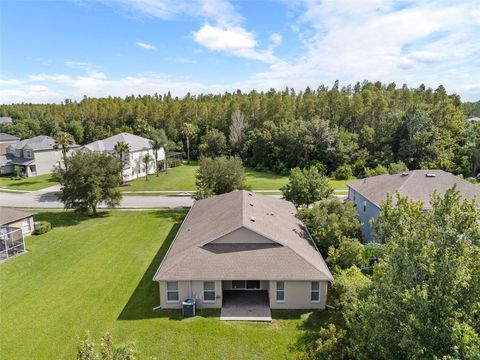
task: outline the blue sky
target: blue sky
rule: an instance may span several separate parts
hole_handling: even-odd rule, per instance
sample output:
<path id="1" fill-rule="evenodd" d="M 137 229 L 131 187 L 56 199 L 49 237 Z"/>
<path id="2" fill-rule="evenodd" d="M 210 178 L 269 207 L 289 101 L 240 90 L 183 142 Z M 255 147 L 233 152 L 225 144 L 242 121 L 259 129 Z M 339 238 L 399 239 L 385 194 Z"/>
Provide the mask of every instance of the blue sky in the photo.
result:
<path id="1" fill-rule="evenodd" d="M 0 1 L 0 103 L 25 102 L 59 102 L 67 98 L 78 99 L 87 96 L 119 96 L 170 92 L 181 97 L 186 93 L 217 93 L 239 89 L 246 91 L 291 87 L 302 90 L 305 86 L 332 85 L 337 78 L 342 86 L 364 80 L 405 83 L 413 87 L 423 83 L 433 88 L 444 83 L 448 91 L 460 94 L 464 100 L 480 100 L 480 0 L 452 1 L 324 0 L 282 1 L 174 0 L 135 0 L 7 1 Z"/>

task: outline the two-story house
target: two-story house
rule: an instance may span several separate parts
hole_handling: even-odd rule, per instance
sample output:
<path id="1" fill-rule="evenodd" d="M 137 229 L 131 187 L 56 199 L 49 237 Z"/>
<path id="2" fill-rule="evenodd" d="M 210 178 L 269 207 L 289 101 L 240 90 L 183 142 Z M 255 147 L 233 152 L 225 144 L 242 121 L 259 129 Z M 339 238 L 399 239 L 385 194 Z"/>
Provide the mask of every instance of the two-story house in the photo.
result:
<path id="1" fill-rule="evenodd" d="M 412 200 L 423 202 L 425 210 L 430 209 L 430 198 L 435 191 L 444 194 L 446 190 L 455 186 L 460 193 L 461 197 L 469 200 L 476 199 L 478 209 L 480 210 L 480 187 L 477 186 L 448 172 L 441 170 L 415 170 L 398 174 L 386 174 L 358 180 L 348 184 L 348 198 L 355 203 L 359 219 L 362 224 L 362 234 L 364 241 L 368 242 L 373 240 L 374 235 L 372 227 L 370 223 L 371 219 L 375 222 L 378 218 L 381 204 L 386 200 L 388 194 L 392 195 L 395 203 L 395 195 L 398 191 L 400 195 L 409 197 Z"/>
<path id="2" fill-rule="evenodd" d="M 158 162 L 165 159 L 165 153 L 162 147 L 158 152 L 158 158 L 155 160 L 155 154 L 150 143 L 151 140 L 146 138 L 128 133 L 121 133 L 102 140 L 99 140 L 86 145 L 83 147 L 83 151 L 89 151 L 107 153 L 122 159 L 124 164 L 123 179 L 129 181 L 144 176 L 147 174 L 155 173 Z M 123 142 L 127 144 L 129 148 L 129 154 L 117 154 L 115 147 L 119 142 Z M 152 160 L 146 169 L 143 159 L 146 153 L 151 155 Z"/>
<path id="3" fill-rule="evenodd" d="M 7 146 L 6 154 L 0 156 L 0 174 L 9 174 L 14 173 L 15 166 L 20 166 L 22 175 L 27 177 L 40 175 L 50 173 L 58 166 L 63 165 L 63 158 L 61 149 L 57 148 L 55 139 L 49 136 L 40 135 L 29 139 L 21 140 Z M 80 146 L 73 144 L 70 148 L 74 151 Z"/>
<path id="4" fill-rule="evenodd" d="M 2 155 L 6 154 L 6 151 L 8 146 L 17 142 L 20 141 L 20 138 L 6 133 L 0 133 L 0 155 Z"/>

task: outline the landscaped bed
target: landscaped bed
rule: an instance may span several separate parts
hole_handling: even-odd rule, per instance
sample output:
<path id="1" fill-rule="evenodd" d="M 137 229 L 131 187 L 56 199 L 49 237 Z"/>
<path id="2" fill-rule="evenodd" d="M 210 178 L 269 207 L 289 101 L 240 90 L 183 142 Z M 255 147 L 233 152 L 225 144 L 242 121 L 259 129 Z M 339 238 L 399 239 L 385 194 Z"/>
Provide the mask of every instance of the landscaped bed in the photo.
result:
<path id="1" fill-rule="evenodd" d="M 273 323 L 223 322 L 218 320 L 219 311 L 200 311 L 196 318 L 183 319 L 178 311 L 151 310 L 159 304 L 158 285 L 151 279 L 185 215 L 186 211 L 110 211 L 97 218 L 92 218 L 70 212 L 44 212 L 36 215 L 34 220 L 49 220 L 54 229 L 45 235 L 28 237 L 26 241 L 28 253 L 0 265 L 0 359 L 73 359 L 78 341 L 88 330 L 96 341 L 107 331 L 112 332 L 115 342 L 134 341 L 143 359 L 153 355 L 160 359 L 182 359 L 186 358 L 205 359 L 219 358 L 238 359 L 277 359 L 294 357 L 297 341 L 309 341 L 308 331 L 329 319 L 331 312 L 279 311 L 273 313 Z"/>

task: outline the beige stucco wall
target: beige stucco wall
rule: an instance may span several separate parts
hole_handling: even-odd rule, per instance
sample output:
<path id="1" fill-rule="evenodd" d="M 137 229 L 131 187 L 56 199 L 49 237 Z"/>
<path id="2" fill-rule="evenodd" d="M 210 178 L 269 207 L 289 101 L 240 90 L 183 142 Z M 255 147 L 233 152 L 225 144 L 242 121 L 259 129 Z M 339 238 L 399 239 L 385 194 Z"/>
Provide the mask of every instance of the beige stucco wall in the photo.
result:
<path id="1" fill-rule="evenodd" d="M 214 243 L 270 243 L 274 242 L 248 229 L 242 227 L 227 234 L 211 242 Z"/>
<path id="2" fill-rule="evenodd" d="M 213 303 L 203 301 L 203 281 L 178 281 L 179 298 L 179 302 L 167 302 L 167 281 L 159 281 L 160 299 L 160 306 L 165 309 L 178 309 L 182 308 L 182 301 L 188 297 L 193 297 L 197 299 L 196 306 L 199 308 L 221 308 L 222 304 L 222 283 L 221 280 L 215 281 L 216 299 Z"/>
<path id="3" fill-rule="evenodd" d="M 26 218 L 18 221 L 6 224 L 3 225 L 6 225 L 22 229 L 23 231 L 24 236 L 26 236 L 31 235 L 34 230 L 34 225 L 33 216 Z M 28 221 L 29 226 L 29 230 L 25 229 L 23 229 L 23 223 L 24 221 Z"/>
<path id="4" fill-rule="evenodd" d="M 310 298 L 311 292 L 311 281 L 285 281 L 285 302 L 276 302 L 276 281 L 270 281 L 269 291 L 270 307 L 273 309 L 324 309 L 326 304 L 327 290 L 328 281 L 320 281 L 320 302 L 311 302 Z"/>
<path id="5" fill-rule="evenodd" d="M 34 164 L 36 168 L 36 175 L 40 175 L 44 174 L 51 173 L 59 163 L 63 166 L 63 158 L 61 150 L 48 150 L 46 151 L 38 151 L 34 153 L 34 160 L 35 158 Z"/>

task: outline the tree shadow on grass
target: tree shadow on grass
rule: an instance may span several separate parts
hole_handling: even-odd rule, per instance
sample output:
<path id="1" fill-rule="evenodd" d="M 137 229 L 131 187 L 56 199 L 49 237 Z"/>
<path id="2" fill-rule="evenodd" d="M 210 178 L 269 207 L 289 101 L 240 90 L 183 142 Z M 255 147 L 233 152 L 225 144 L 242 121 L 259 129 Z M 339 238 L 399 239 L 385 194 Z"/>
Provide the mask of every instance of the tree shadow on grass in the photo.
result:
<path id="1" fill-rule="evenodd" d="M 160 304 L 158 283 L 152 280 L 158 268 L 177 232 L 186 213 L 183 211 L 157 211 L 157 216 L 163 218 L 167 217 L 177 221 L 170 231 L 168 235 L 147 269 L 139 283 L 121 312 L 117 319 L 120 320 L 135 320 L 155 318 L 168 318 L 174 320 L 183 320 L 181 310 L 165 310 L 167 309 L 152 310 Z M 209 310 L 201 310 L 197 309 L 197 316 L 206 317 L 218 316 L 218 310 L 211 311 Z"/>
<path id="2" fill-rule="evenodd" d="M 76 212 L 71 210 L 68 211 L 42 211 L 34 214 L 34 221 L 47 221 L 51 223 L 52 229 L 56 228 L 63 227 L 75 226 L 84 221 L 97 219 L 100 218 L 106 218 L 112 215 L 107 211 L 100 211 L 97 217 L 94 217 L 85 213 Z"/>
<path id="3" fill-rule="evenodd" d="M 331 322 L 337 326 L 343 327 L 344 325 L 340 311 L 336 310 L 322 310 L 312 312 L 297 326 L 301 333 L 296 340 L 291 346 L 291 350 L 304 352 L 315 347 L 315 343 L 319 336 L 319 332 L 320 328 L 328 326 Z"/>

